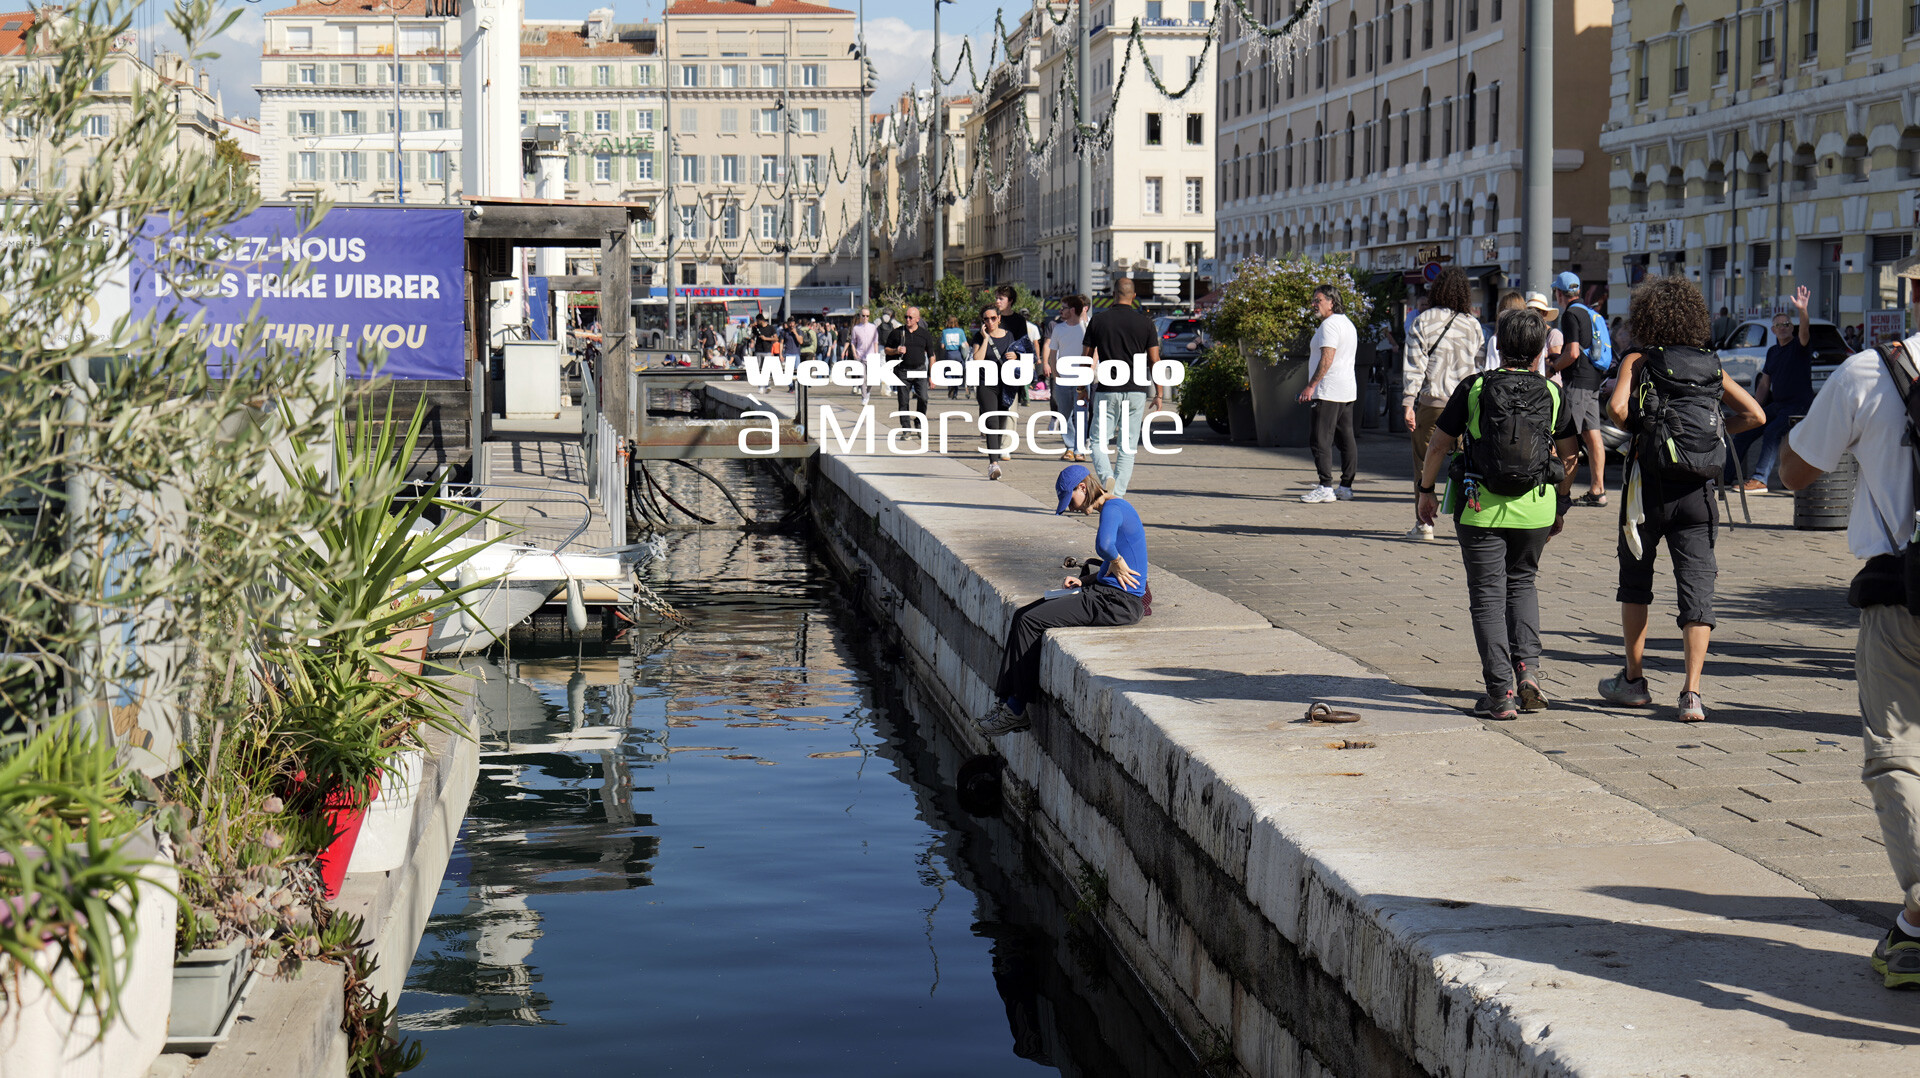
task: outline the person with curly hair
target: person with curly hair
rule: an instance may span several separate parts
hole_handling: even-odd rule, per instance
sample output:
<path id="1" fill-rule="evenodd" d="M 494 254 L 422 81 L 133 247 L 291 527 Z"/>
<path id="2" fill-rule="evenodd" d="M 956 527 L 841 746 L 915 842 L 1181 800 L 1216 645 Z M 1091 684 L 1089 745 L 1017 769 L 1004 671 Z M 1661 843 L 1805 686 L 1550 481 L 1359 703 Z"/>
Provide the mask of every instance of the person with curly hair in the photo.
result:
<path id="1" fill-rule="evenodd" d="M 1632 433 L 1625 472 L 1628 492 L 1622 499 L 1617 598 L 1621 605 L 1624 669 L 1600 682 L 1598 694 L 1611 703 L 1644 708 L 1653 704 L 1643 665 L 1648 632 L 1656 543 L 1665 539 L 1676 583 L 1684 657 L 1684 683 L 1678 699 L 1677 718 L 1684 722 L 1705 722 L 1701 676 L 1714 618 L 1713 601 L 1717 569 L 1714 550 L 1717 522 L 1714 479 L 1676 471 L 1647 430 L 1650 416 L 1663 421 L 1681 412 L 1666 402 L 1691 387 L 1702 396 L 1714 393 L 1712 374 L 1717 373 L 1718 403 L 1733 407 L 1725 427 L 1733 433 L 1763 425 L 1766 415 L 1753 398 L 1723 371 L 1710 351 L 1710 316 L 1699 288 L 1680 276 L 1648 277 L 1632 294 L 1627 323 L 1636 346 L 1622 358 L 1608 409 L 1615 422 Z M 1710 372 L 1686 384 L 1672 382 L 1667 372 Z M 1718 475 L 1718 460 L 1708 473 Z"/>
<path id="2" fill-rule="evenodd" d="M 1478 372 L 1485 333 L 1471 310 L 1471 292 L 1467 275 L 1457 267 L 1447 267 L 1438 276 L 1429 290 L 1429 305 L 1414 321 L 1404 349 L 1402 399 L 1405 423 L 1411 432 L 1416 474 L 1425 461 L 1437 421 L 1460 383 Z M 1417 519 L 1406 538 L 1429 541 L 1435 536 L 1432 522 Z"/>

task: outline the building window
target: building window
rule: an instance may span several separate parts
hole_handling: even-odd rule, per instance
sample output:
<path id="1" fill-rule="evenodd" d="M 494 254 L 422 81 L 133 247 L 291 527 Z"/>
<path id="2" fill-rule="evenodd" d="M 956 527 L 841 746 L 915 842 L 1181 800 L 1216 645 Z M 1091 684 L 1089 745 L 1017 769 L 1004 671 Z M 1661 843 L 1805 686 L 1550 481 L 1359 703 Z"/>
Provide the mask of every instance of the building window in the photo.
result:
<path id="1" fill-rule="evenodd" d="M 1184 208 L 1186 213 L 1196 214 L 1204 212 L 1204 179 L 1199 177 L 1190 177 L 1185 180 L 1185 197 Z"/>
<path id="2" fill-rule="evenodd" d="M 444 181 L 447 177 L 447 168 L 448 154 L 444 151 L 430 151 L 424 154 L 426 162 L 426 179 L 436 181 Z"/>
<path id="3" fill-rule="evenodd" d="M 1354 116 L 1350 111 L 1347 116 L 1344 151 L 1344 178 L 1350 180 L 1354 178 L 1355 162 L 1355 137 Z"/>
<path id="4" fill-rule="evenodd" d="M 698 110 L 694 108 L 682 108 L 680 112 L 678 130 L 682 133 L 698 133 Z"/>
<path id="5" fill-rule="evenodd" d="M 1498 144 L 1500 140 L 1500 86 L 1497 82 L 1489 88 L 1488 127 L 1488 138 L 1489 144 Z"/>
<path id="6" fill-rule="evenodd" d="M 760 218 L 758 234 L 761 239 L 776 239 L 780 237 L 779 207 L 764 204 L 760 209 Z"/>
<path id="7" fill-rule="evenodd" d="M 1478 145 L 1477 107 L 1477 77 L 1470 72 L 1466 81 L 1465 108 L 1465 132 L 1464 149 L 1473 150 Z"/>
<path id="8" fill-rule="evenodd" d="M 1873 265 L 1869 275 L 1869 309 L 1876 310 L 1898 309 L 1903 305 L 1903 279 L 1895 275 L 1895 264 L 1910 255 L 1913 249 L 1913 238 L 1908 234 L 1878 235 L 1869 237 L 1869 256 Z"/>
<path id="9" fill-rule="evenodd" d="M 776 64 L 760 64 L 759 69 L 759 86 L 766 88 L 775 88 L 781 86 L 783 81 L 781 77 L 782 65 Z"/>
<path id="10" fill-rule="evenodd" d="M 1390 8 L 1385 16 L 1385 23 L 1381 39 L 1381 62 L 1383 66 L 1391 62 L 1393 58 L 1392 49 L 1394 34 L 1394 14 Z"/>
<path id="11" fill-rule="evenodd" d="M 775 108 L 766 108 L 755 111 L 755 132 L 771 134 L 780 132 L 779 110 Z"/>
<path id="12" fill-rule="evenodd" d="M 1472 33 L 1478 31 L 1479 21 L 1479 0 L 1466 0 L 1466 20 L 1465 33 Z"/>
<path id="13" fill-rule="evenodd" d="M 1390 98 L 1382 104 L 1378 125 L 1380 130 L 1380 167 L 1384 169 L 1391 168 L 1393 163 L 1391 139 L 1392 129 L 1392 112 Z"/>
<path id="14" fill-rule="evenodd" d="M 735 108 L 721 108 L 720 113 L 720 133 L 737 134 L 739 129 L 739 110 Z"/>
<path id="15" fill-rule="evenodd" d="M 361 113 L 356 110 L 347 110 L 340 113 L 340 133 L 348 135 L 357 135 L 362 133 L 362 120 Z M 386 114 L 389 128 L 391 126 L 391 111 Z"/>
<path id="16" fill-rule="evenodd" d="M 301 152 L 296 156 L 295 178 L 302 181 L 318 181 L 318 154 L 314 152 Z"/>
<path id="17" fill-rule="evenodd" d="M 639 86 L 650 86 L 654 84 L 655 72 L 653 65 L 649 64 L 639 64 L 636 69 L 636 81 Z"/>
<path id="18" fill-rule="evenodd" d="M 609 182 L 613 179 L 612 158 L 610 154 L 600 153 L 594 155 L 593 172 L 593 179 L 597 182 Z"/>
<path id="19" fill-rule="evenodd" d="M 339 156 L 340 175 L 342 180 L 351 181 L 359 181 L 365 179 L 362 156 L 358 151 L 343 151 Z"/>
<path id="20" fill-rule="evenodd" d="M 533 85 L 533 68 L 529 65 L 521 65 L 519 71 L 519 81 L 521 87 L 529 87 Z"/>
<path id="21" fill-rule="evenodd" d="M 613 85 L 613 70 L 611 65 L 596 65 L 593 69 L 593 85 L 600 87 L 605 87 Z"/>
<path id="22" fill-rule="evenodd" d="M 1158 264 L 1164 262 L 1164 243 L 1160 241 L 1146 241 L 1142 247 L 1146 262 Z"/>
<path id="23" fill-rule="evenodd" d="M 741 182 L 741 174 L 740 158 L 735 155 L 720 155 L 717 159 L 718 173 L 715 178 L 717 182 L 724 184 L 737 184 Z"/>
<path id="24" fill-rule="evenodd" d="M 693 286 L 698 284 L 698 264 L 691 262 L 681 264 L 681 285 Z"/>
<path id="25" fill-rule="evenodd" d="M 635 111 L 632 116 L 634 131 L 653 131 L 655 127 L 655 115 L 653 110 L 649 109 Z"/>
<path id="26" fill-rule="evenodd" d="M 1316 88 L 1324 88 L 1327 82 L 1328 50 L 1325 26 L 1319 28 L 1314 60 Z M 1238 112 L 1238 103 L 1236 99 L 1236 115 Z"/>
<path id="27" fill-rule="evenodd" d="M 424 74 L 423 83 L 431 85 L 445 85 L 445 65 L 441 63 L 422 64 L 422 70 Z"/>
<path id="28" fill-rule="evenodd" d="M 1641 43 L 1635 48 L 1634 64 L 1637 72 L 1635 93 L 1637 102 L 1646 102 L 1649 97 L 1649 79 L 1647 49 L 1645 44 Z"/>
<path id="29" fill-rule="evenodd" d="M 1441 103 L 1442 123 L 1441 157 L 1449 155 L 1454 151 L 1453 136 L 1454 101 L 1449 97 Z"/>
<path id="30" fill-rule="evenodd" d="M 1162 213 L 1162 179 L 1158 177 L 1146 177 L 1145 182 L 1143 200 L 1143 213 L 1155 215 Z"/>
<path id="31" fill-rule="evenodd" d="M 731 64 L 717 66 L 716 71 L 717 78 L 715 85 L 721 88 L 736 88 L 740 86 L 740 66 Z"/>
<path id="32" fill-rule="evenodd" d="M 762 183 L 773 183 L 778 182 L 778 156 L 770 154 L 762 154 L 759 159 L 759 171 L 758 180 Z"/>
<path id="33" fill-rule="evenodd" d="M 1204 114 L 1196 113 L 1186 115 L 1186 124 L 1185 141 L 1187 146 L 1199 146 L 1204 144 Z"/>
<path id="34" fill-rule="evenodd" d="M 680 75 L 679 86 L 687 88 L 696 88 L 701 85 L 700 76 L 702 65 L 696 64 L 681 64 L 679 70 Z"/>
<path id="35" fill-rule="evenodd" d="M 1325 182 L 1324 156 L 1325 142 L 1323 125 L 1317 122 L 1313 139 L 1314 151 L 1314 184 L 1320 184 Z"/>
<path id="36" fill-rule="evenodd" d="M 570 111 L 561 111 L 555 114 L 560 129 L 565 132 L 570 132 L 573 128 L 573 113 Z"/>
<path id="37" fill-rule="evenodd" d="M 313 64 L 302 64 L 297 67 L 295 82 L 301 85 L 314 85 L 318 84 L 317 66 Z M 21 69 L 20 73 L 23 77 L 26 70 Z"/>
<path id="38" fill-rule="evenodd" d="M 1455 22 L 1455 6 L 1456 0 L 1445 0 L 1446 4 L 1444 16 L 1444 41 L 1450 41 L 1454 40 Z"/>
<path id="39" fill-rule="evenodd" d="M 816 200 L 809 200 L 802 206 L 801 221 L 801 230 L 802 238 L 811 239 L 819 239 L 823 230 L 823 221 L 820 202 Z"/>
<path id="40" fill-rule="evenodd" d="M 296 114 L 297 121 L 296 125 L 298 133 L 302 136 L 316 136 L 320 134 L 317 111 L 303 111 Z"/>
<path id="41" fill-rule="evenodd" d="M 1162 114 L 1154 112 L 1145 114 L 1145 145 L 1152 147 L 1162 146 Z"/>
<path id="42" fill-rule="evenodd" d="M 800 128 L 801 133 L 816 134 L 824 132 L 823 110 L 816 108 L 801 109 Z"/>
<path id="43" fill-rule="evenodd" d="M 1360 51 L 1357 18 L 1356 14 L 1350 13 L 1347 34 L 1346 74 L 1349 79 L 1357 76 L 1357 55 Z"/>
<path id="44" fill-rule="evenodd" d="M 1433 48 L 1434 42 L 1434 10 L 1435 0 L 1423 0 L 1421 36 L 1421 46 L 1423 50 L 1429 50 Z"/>
<path id="45" fill-rule="evenodd" d="M 552 80 L 551 85 L 556 88 L 571 87 L 572 83 L 572 69 L 567 66 L 557 66 L 552 69 Z"/>
<path id="46" fill-rule="evenodd" d="M 634 171 L 636 180 L 652 182 L 655 178 L 655 159 L 652 153 L 642 153 L 634 159 Z M 646 229 L 651 229 L 651 222 L 644 222 Z"/>
<path id="47" fill-rule="evenodd" d="M 678 156 L 679 166 L 678 182 L 690 184 L 700 183 L 702 176 L 702 158 L 695 154 L 683 154 Z"/>
<path id="48" fill-rule="evenodd" d="M 680 238 L 695 240 L 700 238 L 700 227 L 702 215 L 702 209 L 697 205 L 691 206 L 682 206 L 678 208 L 680 219 Z"/>
<path id="49" fill-rule="evenodd" d="M 1802 38 L 1803 49 L 1801 63 L 1812 63 L 1816 61 L 1819 41 L 1818 37 L 1819 11 L 1818 0 L 1804 0 L 1801 9 L 1803 19 Z"/>
<path id="50" fill-rule="evenodd" d="M 111 75 L 111 66 L 100 69 L 90 84 L 90 89 L 95 92 L 106 92 L 110 89 Z"/>
<path id="51" fill-rule="evenodd" d="M 816 185 L 821 182 L 821 158 L 816 154 L 802 155 L 800 159 L 801 171 L 801 182 L 808 184 Z"/>
<path id="52" fill-rule="evenodd" d="M 1851 23 L 1850 47 L 1854 49 L 1866 48 L 1872 42 L 1872 0 L 1854 0 L 1854 17 Z"/>
<path id="53" fill-rule="evenodd" d="M 311 51 L 313 47 L 313 31 L 311 27 L 296 26 L 287 28 L 286 33 L 286 48 L 288 52 Z"/>
<path id="54" fill-rule="evenodd" d="M 606 133 L 611 132 L 613 128 L 611 111 L 599 110 L 592 113 L 592 131 L 599 133 Z"/>
<path id="55" fill-rule="evenodd" d="M 1689 67 L 1690 49 L 1687 36 L 1682 35 L 1674 37 L 1674 66 L 1672 72 L 1672 80 L 1671 93 L 1675 95 L 1688 93 L 1690 83 L 1690 71 Z"/>
<path id="56" fill-rule="evenodd" d="M 1430 160 L 1432 155 L 1431 95 L 1430 90 L 1423 90 L 1421 113 L 1420 148 L 1420 160 L 1424 162 Z"/>
<path id="57" fill-rule="evenodd" d="M 730 241 L 740 239 L 740 213 L 738 204 L 729 202 L 722 209 L 719 223 L 721 238 Z"/>
<path id="58" fill-rule="evenodd" d="M 1714 32 L 1714 73 L 1717 80 L 1723 80 L 1729 71 L 1728 25 L 1723 21 L 1716 24 Z"/>
<path id="59" fill-rule="evenodd" d="M 1756 62 L 1762 64 L 1774 63 L 1775 57 L 1775 44 L 1774 9 L 1769 7 L 1762 10 L 1759 17 L 1755 49 Z"/>
<path id="60" fill-rule="evenodd" d="M 1163 7 L 1162 0 L 1146 0 L 1146 21 L 1151 24 L 1160 22 L 1162 18 Z"/>
<path id="61" fill-rule="evenodd" d="M 822 85 L 822 65 L 816 64 L 802 64 L 800 68 L 800 86 L 808 88 L 815 88 Z"/>

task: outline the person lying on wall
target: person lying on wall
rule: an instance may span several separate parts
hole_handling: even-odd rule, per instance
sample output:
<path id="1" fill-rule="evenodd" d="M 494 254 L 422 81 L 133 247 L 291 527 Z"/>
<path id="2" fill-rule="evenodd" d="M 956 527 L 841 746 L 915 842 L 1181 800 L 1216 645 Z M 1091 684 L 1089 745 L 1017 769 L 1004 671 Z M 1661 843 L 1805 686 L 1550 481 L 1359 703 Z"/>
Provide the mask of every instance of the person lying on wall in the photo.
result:
<path id="1" fill-rule="evenodd" d="M 1038 698 L 1041 649 L 1045 631 L 1052 628 L 1121 626 L 1134 624 L 1150 613 L 1151 593 L 1147 585 L 1148 563 L 1144 529 L 1138 512 L 1124 499 L 1111 496 L 1089 468 L 1076 464 L 1063 468 L 1056 479 L 1057 515 L 1073 512 L 1100 516 L 1096 537 L 1097 566 L 1089 559 L 1087 572 L 1063 579 L 1063 587 L 1021 608 L 1014 614 L 994 692 L 997 704 L 977 725 L 988 738 L 1030 728 L 1030 705 Z"/>

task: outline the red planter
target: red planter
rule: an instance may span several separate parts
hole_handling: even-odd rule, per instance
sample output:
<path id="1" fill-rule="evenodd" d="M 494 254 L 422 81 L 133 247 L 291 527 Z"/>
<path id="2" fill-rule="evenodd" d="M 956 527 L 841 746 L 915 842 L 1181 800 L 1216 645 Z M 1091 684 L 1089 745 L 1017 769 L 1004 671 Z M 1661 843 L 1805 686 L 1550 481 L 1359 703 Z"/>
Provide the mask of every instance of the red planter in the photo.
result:
<path id="1" fill-rule="evenodd" d="M 344 789 L 336 788 L 328 793 L 323 804 L 324 813 L 334 837 L 316 856 L 322 879 L 324 898 L 330 900 L 337 897 L 353 853 L 367 808 L 378 795 L 379 779 L 377 775 L 370 780 L 366 797 L 356 805 L 353 797 Z M 304 782 L 305 772 L 296 775 L 296 783 Z"/>

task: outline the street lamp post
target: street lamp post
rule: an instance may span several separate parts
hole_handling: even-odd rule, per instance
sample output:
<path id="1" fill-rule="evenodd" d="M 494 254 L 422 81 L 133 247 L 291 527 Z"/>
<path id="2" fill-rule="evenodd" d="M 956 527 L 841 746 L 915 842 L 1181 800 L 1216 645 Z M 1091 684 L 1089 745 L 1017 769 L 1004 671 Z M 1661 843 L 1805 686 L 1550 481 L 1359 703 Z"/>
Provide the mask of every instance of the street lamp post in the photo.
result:
<path id="1" fill-rule="evenodd" d="M 943 148 L 945 129 L 941 80 L 940 45 L 940 29 L 941 7 L 955 0 L 934 0 L 933 93 L 929 130 L 933 195 L 932 228 L 932 287 L 937 290 L 944 275 L 945 241 L 945 190 L 942 174 Z"/>
<path id="2" fill-rule="evenodd" d="M 394 174 L 397 202 L 405 205 L 404 176 L 404 160 L 401 133 L 404 124 L 401 104 L 400 81 L 401 65 L 399 59 L 401 52 L 401 35 L 395 8 L 392 17 L 393 49 L 394 61 L 392 68 L 394 95 Z"/>
<path id="3" fill-rule="evenodd" d="M 1553 0 L 1527 0 L 1525 37 L 1526 137 L 1523 146 L 1523 193 L 1522 210 L 1523 273 L 1527 288 L 1547 292 L 1553 273 L 1553 208 L 1554 86 L 1553 43 L 1554 21 Z"/>
<path id="4" fill-rule="evenodd" d="M 672 95 L 674 73 L 668 39 L 669 16 L 672 2 L 663 5 L 659 47 L 664 78 L 661 127 L 662 162 L 666 172 L 664 187 L 665 220 L 662 224 L 662 236 L 665 250 L 664 269 L 667 298 L 665 328 L 666 343 L 670 346 L 677 341 L 677 296 L 675 276 L 674 243 L 677 219 L 674 203 L 675 161 L 672 133 L 673 128 Z"/>
<path id="5" fill-rule="evenodd" d="M 1093 261 L 1092 234 L 1093 230 L 1091 136 L 1093 127 L 1086 121 L 1091 111 L 1090 106 L 1088 0 L 1077 0 L 1076 94 L 1078 103 L 1075 146 L 1078 163 L 1076 262 L 1075 275 L 1081 292 L 1089 296 L 1093 294 Z"/>
<path id="6" fill-rule="evenodd" d="M 785 187 L 783 197 L 784 206 L 781 248 L 783 285 L 782 308 L 783 319 L 792 315 L 792 293 L 790 259 L 794 236 L 793 205 L 793 158 L 791 154 L 791 136 L 793 128 L 789 99 L 784 92 L 777 102 L 783 133 L 783 159 Z"/>
<path id="7" fill-rule="evenodd" d="M 856 50 L 859 58 L 860 104 L 857 122 L 858 158 L 861 170 L 862 210 L 861 216 L 860 253 L 861 258 L 860 293 L 862 306 L 870 306 L 871 211 L 871 169 L 867 147 L 870 82 L 869 78 L 870 62 L 864 39 L 864 0 L 859 3 Z"/>

